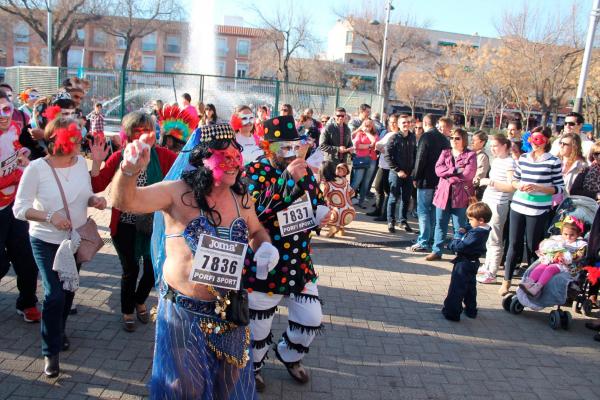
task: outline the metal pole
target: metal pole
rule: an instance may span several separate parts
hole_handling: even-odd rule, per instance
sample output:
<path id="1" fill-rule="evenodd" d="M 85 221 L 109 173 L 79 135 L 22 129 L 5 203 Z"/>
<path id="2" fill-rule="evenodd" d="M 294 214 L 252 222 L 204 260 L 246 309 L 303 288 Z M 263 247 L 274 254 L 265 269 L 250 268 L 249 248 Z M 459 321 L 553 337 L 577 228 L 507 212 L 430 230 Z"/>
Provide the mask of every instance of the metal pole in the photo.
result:
<path id="1" fill-rule="evenodd" d="M 391 11 L 391 0 L 388 0 L 386 7 L 386 19 L 385 23 L 384 32 L 383 44 L 381 65 L 380 78 L 378 94 L 381 96 L 383 96 L 384 83 L 386 80 L 385 76 L 386 62 L 387 38 L 388 36 L 388 29 Z M 385 110 L 385 99 L 382 99 L 381 110 L 382 115 Z"/>
<path id="2" fill-rule="evenodd" d="M 47 51 L 48 53 L 47 58 L 47 62 L 48 66 L 52 66 L 53 64 L 52 54 L 53 40 L 53 23 L 52 12 L 49 8 L 47 14 Z"/>
<path id="3" fill-rule="evenodd" d="M 590 15 L 589 23 L 585 48 L 582 63 L 582 65 L 573 111 L 580 113 L 582 112 L 583 100 L 587 75 L 593 47 L 594 38 L 596 27 L 600 13 L 600 0 L 593 0 L 593 6 Z"/>

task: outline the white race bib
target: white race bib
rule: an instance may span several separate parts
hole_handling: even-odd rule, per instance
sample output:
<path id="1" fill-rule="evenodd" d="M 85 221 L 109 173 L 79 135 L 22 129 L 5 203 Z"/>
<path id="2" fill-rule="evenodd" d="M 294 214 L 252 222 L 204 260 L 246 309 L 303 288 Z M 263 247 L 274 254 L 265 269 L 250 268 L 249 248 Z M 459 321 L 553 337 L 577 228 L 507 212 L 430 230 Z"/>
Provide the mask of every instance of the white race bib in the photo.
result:
<path id="1" fill-rule="evenodd" d="M 277 213 L 277 217 L 279 225 L 280 232 L 283 237 L 287 236 L 313 228 L 317 226 L 309 194 L 307 192 L 293 203 L 286 209 Z"/>
<path id="2" fill-rule="evenodd" d="M 0 175 L 1 177 L 5 177 L 10 175 L 17 169 L 18 165 L 18 159 L 19 153 L 15 152 L 9 156 L 5 159 L 1 161 L 0 162 Z"/>
<path id="3" fill-rule="evenodd" d="M 239 290 L 241 281 L 241 275 L 244 264 L 244 260 L 247 248 L 247 244 L 237 242 L 203 234 L 199 236 L 198 247 L 193 261 L 192 268 L 189 278 L 191 282 L 204 284 L 231 290 Z"/>

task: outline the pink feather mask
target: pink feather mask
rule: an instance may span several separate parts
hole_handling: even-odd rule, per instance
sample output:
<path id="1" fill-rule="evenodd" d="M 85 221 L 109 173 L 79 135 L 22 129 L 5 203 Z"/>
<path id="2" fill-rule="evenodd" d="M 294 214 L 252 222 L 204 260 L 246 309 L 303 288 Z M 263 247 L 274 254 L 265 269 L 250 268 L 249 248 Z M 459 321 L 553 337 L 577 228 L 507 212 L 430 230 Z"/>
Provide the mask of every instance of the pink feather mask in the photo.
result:
<path id="1" fill-rule="evenodd" d="M 221 184 L 224 174 L 231 171 L 239 171 L 243 165 L 241 152 L 231 146 L 223 150 L 217 150 L 211 149 L 212 156 L 203 161 L 204 166 L 212 171 L 216 186 Z"/>

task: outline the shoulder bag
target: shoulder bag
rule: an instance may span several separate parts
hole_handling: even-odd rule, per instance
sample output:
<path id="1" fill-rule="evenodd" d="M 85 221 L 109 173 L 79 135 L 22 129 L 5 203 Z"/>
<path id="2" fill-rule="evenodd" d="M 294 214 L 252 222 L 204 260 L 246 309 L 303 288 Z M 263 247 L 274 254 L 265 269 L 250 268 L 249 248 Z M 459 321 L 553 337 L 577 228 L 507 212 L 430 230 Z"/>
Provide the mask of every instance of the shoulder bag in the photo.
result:
<path id="1" fill-rule="evenodd" d="M 98 232 L 97 224 L 95 222 L 91 217 L 88 217 L 86 223 L 80 227 L 76 229 L 81 238 L 81 242 L 76 254 L 76 262 L 79 264 L 92 260 L 95 254 L 103 247 L 104 243 Z M 55 169 L 46 158 L 45 161 L 50 167 L 58 186 L 61 196 L 67 219 L 71 220 L 68 206 L 63 189 Z"/>

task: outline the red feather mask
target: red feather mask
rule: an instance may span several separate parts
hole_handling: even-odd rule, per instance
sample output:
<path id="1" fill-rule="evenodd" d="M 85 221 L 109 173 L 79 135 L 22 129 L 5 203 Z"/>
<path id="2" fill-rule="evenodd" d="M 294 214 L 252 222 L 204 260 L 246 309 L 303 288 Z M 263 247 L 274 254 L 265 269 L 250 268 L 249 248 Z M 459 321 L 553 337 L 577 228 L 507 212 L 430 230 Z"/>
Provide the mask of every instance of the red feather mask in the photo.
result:
<path id="1" fill-rule="evenodd" d="M 56 154 L 59 149 L 62 154 L 70 154 L 74 150 L 75 146 L 81 142 L 82 138 L 80 129 L 78 125 L 73 123 L 66 128 L 62 128 L 56 129 L 51 138 L 54 138 L 54 144 L 53 153 Z"/>

